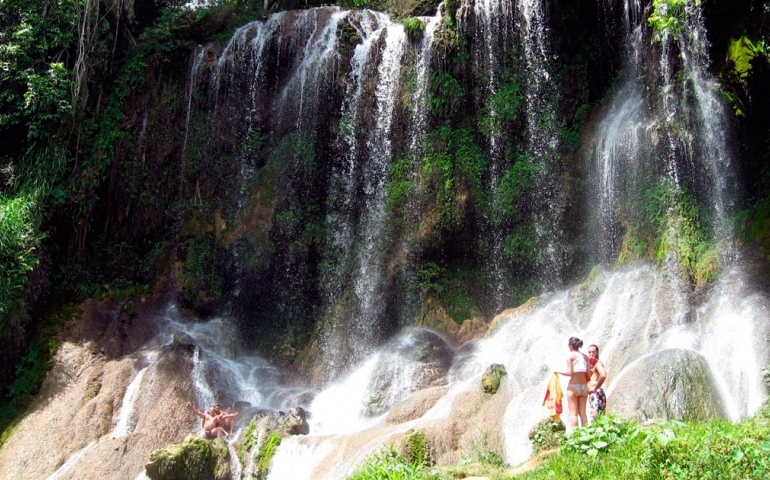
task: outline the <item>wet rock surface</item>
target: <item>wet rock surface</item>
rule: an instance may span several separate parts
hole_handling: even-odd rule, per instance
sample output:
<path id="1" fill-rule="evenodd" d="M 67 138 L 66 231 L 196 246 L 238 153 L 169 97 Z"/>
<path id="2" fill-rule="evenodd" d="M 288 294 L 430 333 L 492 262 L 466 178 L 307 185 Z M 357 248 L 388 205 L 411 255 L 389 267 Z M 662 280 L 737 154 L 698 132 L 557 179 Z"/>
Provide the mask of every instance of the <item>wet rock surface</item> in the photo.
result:
<path id="1" fill-rule="evenodd" d="M 182 406 L 194 396 L 190 378 L 192 350 L 184 344 L 168 345 L 157 351 L 157 356 L 150 358 L 146 352 L 131 352 L 119 358 L 110 358 L 110 345 L 121 345 L 121 351 L 133 342 L 112 342 L 113 337 L 123 335 L 118 331 L 108 334 L 110 323 L 95 322 L 89 311 L 110 308 L 95 303 L 83 307 L 84 315 L 64 333 L 64 339 L 54 358 L 54 362 L 34 402 L 30 405 L 24 418 L 10 435 L 0 451 L 0 478 L 47 478 L 66 465 L 66 469 L 59 470 L 59 479 L 134 478 L 142 471 L 150 453 L 154 450 L 184 439 L 185 435 L 199 427 L 198 419 Z M 128 386 L 145 367 L 143 380 L 133 404 L 134 414 L 128 423 L 126 434 L 111 439 L 119 418 Z M 136 318 L 136 325 L 143 323 L 146 319 Z M 76 455 L 81 455 L 76 461 L 66 464 Z"/>
<path id="2" fill-rule="evenodd" d="M 440 386 L 417 391 L 405 400 L 394 406 L 387 415 L 386 422 L 389 424 L 397 424 L 412 420 L 419 418 L 434 406 L 446 393 L 446 387 Z"/>
<path id="3" fill-rule="evenodd" d="M 631 418 L 643 420 L 660 418 L 667 419 L 679 419 L 687 421 L 695 421 L 713 418 L 726 418 L 725 408 L 721 400 L 716 382 L 704 357 L 693 351 L 682 349 L 669 349 L 652 355 L 646 356 L 630 367 L 624 375 L 614 386 L 611 394 L 608 398 L 608 412 Z"/>
<path id="4" fill-rule="evenodd" d="M 454 358 L 454 351 L 440 335 L 429 330 L 413 328 L 393 340 L 383 349 L 384 353 L 381 357 L 376 368 L 376 372 L 369 385 L 369 397 L 364 408 L 364 415 L 375 416 L 384 413 L 412 392 L 430 387 L 446 385 L 447 381 L 446 376 Z"/>
<path id="5" fill-rule="evenodd" d="M 146 465 L 146 475 L 153 480 L 173 480 L 186 479 L 209 480 L 230 480 L 230 471 L 227 459 L 228 454 L 227 447 L 222 440 L 218 439 L 213 441 L 206 440 L 192 434 L 187 436 L 183 443 L 170 445 L 164 448 L 154 451 L 150 456 L 150 460 Z"/>

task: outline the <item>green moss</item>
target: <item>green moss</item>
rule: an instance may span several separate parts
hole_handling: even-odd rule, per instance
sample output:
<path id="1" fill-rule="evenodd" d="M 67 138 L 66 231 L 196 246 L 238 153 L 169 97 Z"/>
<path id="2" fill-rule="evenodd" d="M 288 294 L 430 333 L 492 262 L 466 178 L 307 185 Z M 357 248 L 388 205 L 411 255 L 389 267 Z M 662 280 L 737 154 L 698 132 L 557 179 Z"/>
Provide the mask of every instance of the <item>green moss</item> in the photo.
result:
<path id="1" fill-rule="evenodd" d="M 281 444 L 281 439 L 277 432 L 273 432 L 270 436 L 261 446 L 259 452 L 255 458 L 255 464 L 256 468 L 255 475 L 258 480 L 265 480 L 269 472 L 269 467 L 276 448 Z"/>
<path id="2" fill-rule="evenodd" d="M 421 163 L 421 173 L 430 190 L 438 216 L 438 228 L 452 228 L 460 225 L 466 209 L 471 207 L 472 198 L 478 194 L 485 165 L 484 155 L 474 140 L 471 128 L 454 128 L 447 122 L 427 136 L 426 153 Z"/>
<path id="3" fill-rule="evenodd" d="M 432 261 L 427 261 L 420 266 L 415 275 L 418 287 L 423 295 L 433 297 L 456 323 L 461 324 L 464 320 L 480 315 L 478 304 L 472 294 L 478 283 L 474 271 L 470 269 L 451 265 L 443 267 Z"/>
<path id="4" fill-rule="evenodd" d="M 223 281 L 217 268 L 219 255 L 218 248 L 213 234 L 208 234 L 198 239 L 190 239 L 186 245 L 186 253 L 183 270 L 182 289 L 182 295 L 185 301 L 194 304 L 211 304 L 221 299 Z"/>
<path id="5" fill-rule="evenodd" d="M 193 434 L 189 434 L 183 443 L 170 445 L 165 448 L 153 451 L 146 466 L 147 476 L 153 480 L 164 480 L 203 479 L 222 480 L 229 477 L 229 464 L 227 458 L 228 452 L 227 447 L 221 439 L 211 441 L 200 438 Z"/>
<path id="6" fill-rule="evenodd" d="M 767 197 L 741 213 L 738 218 L 741 226 L 741 238 L 744 243 L 755 242 L 760 246 L 760 254 L 765 258 L 770 260 L 770 197 Z"/>
<path id="7" fill-rule="evenodd" d="M 417 467 L 424 466 L 430 466 L 433 462 L 429 450 L 426 444 L 424 431 L 420 430 L 409 430 L 404 436 L 401 443 L 401 448 L 402 454 L 408 463 Z"/>
<path id="8" fill-rule="evenodd" d="M 492 364 L 484 373 L 482 376 L 482 386 L 485 393 L 495 394 L 498 391 L 502 377 L 508 374 L 503 365 L 499 364 Z"/>
<path id="9" fill-rule="evenodd" d="M 256 436 L 256 421 L 252 418 L 249 423 L 244 438 L 244 442 L 239 448 L 238 455 L 242 463 L 245 463 L 247 457 L 251 451 L 257 444 L 258 440 Z"/>
<path id="10" fill-rule="evenodd" d="M 681 273 L 692 281 L 696 286 L 700 286 L 715 279 L 719 269 L 719 258 L 716 252 L 716 246 L 711 242 L 704 226 L 704 222 L 700 220 L 701 214 L 693 198 L 683 191 L 677 197 L 673 208 L 669 210 L 669 218 L 658 243 L 657 260 L 662 263 L 670 256 L 676 258 L 680 266 Z"/>
<path id="11" fill-rule="evenodd" d="M 416 17 L 411 17 L 403 20 L 402 23 L 406 32 L 408 37 L 413 41 L 419 38 L 422 34 L 425 28 L 424 22 L 420 19 Z"/>

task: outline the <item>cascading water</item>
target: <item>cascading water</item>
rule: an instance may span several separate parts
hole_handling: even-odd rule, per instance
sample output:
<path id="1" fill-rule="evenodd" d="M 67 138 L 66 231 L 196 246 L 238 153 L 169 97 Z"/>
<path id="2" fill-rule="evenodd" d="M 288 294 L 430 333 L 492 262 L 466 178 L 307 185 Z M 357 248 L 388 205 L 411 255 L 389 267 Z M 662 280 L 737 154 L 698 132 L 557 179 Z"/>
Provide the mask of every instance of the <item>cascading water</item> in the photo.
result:
<path id="1" fill-rule="evenodd" d="M 183 320 L 173 306 L 158 320 L 161 335 L 139 352 L 145 364 L 125 391 L 112 439 L 133 433 L 141 410 L 135 408 L 142 386 L 151 381 L 156 358 L 169 343 L 193 344 L 191 381 L 198 405 L 238 404 L 244 422 L 254 415 L 299 405 L 310 410 L 310 435 L 284 439 L 273 458 L 269 479 L 343 479 L 368 455 L 397 440 L 410 429 L 446 429 L 449 459 L 475 434 L 489 433 L 503 442 L 500 447 L 508 463 L 519 463 L 532 453 L 527 431 L 545 416 L 541 398 L 551 371 L 563 368 L 567 337 L 576 336 L 601 346 L 601 356 L 611 374 L 607 386 L 612 407 L 622 412 L 631 403 L 648 366 L 673 353 L 687 359 L 698 372 L 712 393 L 692 400 L 735 421 L 756 412 L 765 397 L 759 370 L 770 358 L 767 344 L 769 299 L 738 262 L 728 264 L 720 278 L 696 299 L 685 280 L 651 265 L 635 264 L 613 271 L 595 270 L 583 285 L 535 297 L 529 309 L 504 313 L 491 333 L 458 349 L 430 329 L 405 328 L 388 340 L 377 336 L 382 319 L 390 223 L 385 186 L 394 155 L 394 129 L 404 82 L 402 72 L 410 49 L 404 29 L 383 13 L 322 8 L 274 15 L 239 29 L 213 65 L 206 65 L 210 46 L 197 51 L 192 63 L 185 133 L 186 150 L 196 87 L 209 89 L 208 107 L 243 120 L 245 133 L 318 133 L 325 88 L 337 81 L 343 100 L 332 174 L 327 219 L 332 240 L 325 274 L 329 325 L 319 338 L 332 372 L 320 391 L 284 381 L 286 373 L 256 355 L 238 354 L 238 330 L 225 318 L 195 323 Z M 620 86 L 604 112 L 591 143 L 592 199 L 598 207 L 599 261 L 610 264 L 616 257 L 621 230 L 617 213 L 629 185 L 651 172 L 672 181 L 677 189 L 691 182 L 713 193 L 715 222 L 723 223 L 730 212 L 730 153 L 724 108 L 709 74 L 703 23 L 698 8 L 689 6 L 686 33 L 661 38 L 659 70 L 661 108 L 652 107 L 644 87 L 642 1 L 628 0 L 622 4 L 628 48 Z M 500 53 L 513 38 L 519 42 L 526 65 L 526 152 L 542 170 L 540 201 L 549 206 L 536 213 L 538 238 L 557 238 L 562 207 L 545 170 L 558 145 L 550 88 L 549 34 L 541 1 L 502 2 L 486 0 L 474 3 L 475 23 L 472 38 L 484 46 L 476 59 L 486 72 L 483 96 L 495 96 L 502 82 Z M 434 17 L 426 18 L 422 41 L 414 46 L 415 81 L 405 150 L 420 158 L 430 121 L 427 96 L 434 36 L 442 20 L 441 6 Z M 479 376 L 492 363 L 503 363 L 509 372 L 495 398 L 486 404 L 463 403 L 479 398 Z M 439 397 L 433 406 L 403 421 L 387 419 L 395 406 L 429 388 Z M 489 136 L 490 186 L 497 189 L 504 172 L 502 136 L 493 130 Z M 486 232 L 495 237 L 492 262 L 498 270 L 497 310 L 505 306 L 501 232 Z M 559 256 L 552 243 L 542 241 L 542 276 L 558 278 Z M 684 108 L 673 59 L 680 51 L 683 74 L 693 86 L 692 109 Z M 253 455 L 244 466 L 230 444 L 234 478 L 251 477 L 255 471 Z M 476 422 L 485 408 L 471 408 L 494 402 L 502 408 L 495 424 Z M 341 31 L 360 37 L 352 52 L 341 55 Z M 59 478 L 97 443 L 75 453 L 51 478 Z M 248 185 L 244 177 L 238 209 L 245 209 Z M 350 57 L 349 74 L 342 79 L 342 59 Z M 679 121 L 685 128 L 681 136 L 672 133 Z M 279 94 L 270 98 L 268 85 Z M 241 440 L 242 430 L 230 442 Z"/>
<path id="2" fill-rule="evenodd" d="M 435 33 L 441 24 L 443 17 L 444 4 L 442 3 L 437 7 L 436 14 L 432 17 L 420 17 L 425 25 L 422 39 L 416 50 L 416 59 L 415 63 L 416 77 L 415 87 L 412 93 L 413 111 L 413 117 L 409 133 L 411 141 L 410 150 L 414 158 L 421 158 L 423 153 L 424 138 L 427 133 L 429 108 L 427 96 L 433 45 Z"/>
<path id="3" fill-rule="evenodd" d="M 644 173 L 645 158 L 639 153 L 657 143 L 656 118 L 651 118 L 645 106 L 641 51 L 643 39 L 640 11 L 642 3 L 638 0 L 629 0 L 624 3 L 622 22 L 625 29 L 626 49 L 622 75 L 623 83 L 617 93 L 613 96 L 606 114 L 599 125 L 592 143 L 593 166 L 596 173 L 594 198 L 598 198 L 598 207 L 595 211 L 597 226 L 594 236 L 597 244 L 597 260 L 608 263 L 615 261 L 622 231 L 617 215 L 624 192 L 633 187 L 633 182 L 629 180 L 641 177 Z M 613 18 L 614 4 L 605 4 L 605 17 Z"/>
<path id="4" fill-rule="evenodd" d="M 378 335 L 377 331 L 384 305 L 382 300 L 385 260 L 382 252 L 387 251 L 389 216 L 387 209 L 387 193 L 385 186 L 392 158 L 391 129 L 401 81 L 401 61 L 405 52 L 406 36 L 403 25 L 392 23 L 386 14 L 364 10 L 356 28 L 363 41 L 355 47 L 343 110 L 344 125 L 340 132 L 340 143 L 344 145 L 346 161 L 332 179 L 332 202 L 340 204 L 332 207 L 328 222 L 333 225 L 335 253 L 342 257 L 332 275 L 335 295 L 341 293 L 348 283 L 352 281 L 353 291 L 348 313 L 335 314 L 322 339 L 326 350 L 349 358 L 337 358 L 341 367 L 360 361 L 370 352 Z M 375 105 L 373 125 L 368 125 L 364 109 L 365 96 L 373 93 Z M 369 91 L 365 75 L 376 75 L 377 82 L 373 92 Z M 357 198 L 356 206 L 351 201 Z"/>
<path id="5" fill-rule="evenodd" d="M 475 16 L 474 37 L 476 44 L 483 45 L 483 54 L 477 54 L 476 63 L 479 71 L 487 71 L 486 96 L 490 99 L 496 95 L 500 82 L 501 72 L 504 68 L 499 59 L 504 58 L 513 40 L 512 33 L 515 22 L 513 3 L 499 0 L 487 0 L 473 2 L 473 12 Z M 492 260 L 492 269 L 495 280 L 494 310 L 499 311 L 507 302 L 506 293 L 509 286 L 506 277 L 506 266 L 503 257 L 505 233 L 492 224 L 486 234 L 491 238 Z M 489 186 L 493 191 L 499 188 L 504 171 L 501 133 L 494 127 L 490 133 L 489 143 L 490 173 Z M 494 212 L 499 212 L 501 208 L 499 195 L 493 195 Z M 489 114 L 491 119 L 497 118 L 498 114 L 493 103 L 490 101 Z"/>
<path id="6" fill-rule="evenodd" d="M 302 53 L 299 57 L 301 62 L 288 83 L 279 95 L 278 105 L 279 117 L 294 121 L 297 130 L 313 131 L 316 126 L 310 122 L 317 122 L 320 116 L 318 111 L 323 82 L 334 78 L 338 56 L 338 40 L 337 31 L 341 20 L 350 12 L 332 8 L 330 17 L 323 23 L 319 17 L 319 12 L 327 13 L 325 9 L 312 9 L 303 12 L 294 25 L 293 30 L 302 30 L 313 31 L 308 36 Z"/>
<path id="7" fill-rule="evenodd" d="M 522 33 L 521 43 L 523 47 L 527 78 L 525 85 L 528 146 L 527 153 L 533 157 L 537 181 L 540 186 L 538 190 L 538 203 L 545 208 L 535 212 L 535 229 L 541 249 L 539 262 L 542 266 L 538 281 L 545 286 L 550 286 L 559 281 L 564 261 L 558 245 L 565 243 L 561 223 L 565 207 L 564 200 L 560 198 L 555 180 L 550 172 L 559 141 L 556 113 L 553 98 L 554 94 L 549 67 L 554 57 L 550 50 L 550 33 L 547 24 L 542 0 L 523 0 L 517 3 L 518 15 L 517 27 Z"/>
<path id="8" fill-rule="evenodd" d="M 708 72 L 710 61 L 708 50 L 709 46 L 701 6 L 697 3 L 688 2 L 686 10 L 686 26 L 679 38 L 684 69 L 694 88 L 696 109 L 693 113 L 697 118 L 698 130 L 698 151 L 706 178 L 704 183 L 712 199 L 710 207 L 717 237 L 724 243 L 726 260 L 735 255 L 733 237 L 725 223 L 735 208 L 734 193 L 737 185 L 732 167 L 732 153 L 728 144 L 728 130 L 727 111 L 716 81 Z"/>
<path id="9" fill-rule="evenodd" d="M 136 401 L 139 395 L 139 390 L 145 375 L 148 369 L 154 366 L 157 360 L 158 352 L 148 352 L 146 356 L 143 360 L 146 364 L 136 375 L 132 381 L 128 386 L 124 395 L 118 419 L 111 435 L 111 438 L 117 438 L 133 432 L 136 426 L 136 416 L 133 410 Z"/>
<path id="10" fill-rule="evenodd" d="M 366 140 L 368 161 L 363 174 L 363 187 L 364 195 L 371 200 L 367 201 L 362 223 L 364 227 L 362 234 L 363 240 L 359 257 L 354 289 L 358 300 L 358 312 L 353 325 L 351 340 L 353 351 L 357 359 L 363 357 L 372 346 L 357 342 L 371 337 L 384 307 L 382 303 L 382 282 L 385 263 L 383 252 L 387 250 L 385 231 L 388 225 L 386 181 L 392 156 L 391 133 L 394 110 L 401 78 L 401 59 L 404 53 L 406 37 L 403 27 L 399 24 L 392 24 L 386 27 L 386 41 L 378 71 L 379 79 L 375 93 L 377 108 L 375 127 Z"/>

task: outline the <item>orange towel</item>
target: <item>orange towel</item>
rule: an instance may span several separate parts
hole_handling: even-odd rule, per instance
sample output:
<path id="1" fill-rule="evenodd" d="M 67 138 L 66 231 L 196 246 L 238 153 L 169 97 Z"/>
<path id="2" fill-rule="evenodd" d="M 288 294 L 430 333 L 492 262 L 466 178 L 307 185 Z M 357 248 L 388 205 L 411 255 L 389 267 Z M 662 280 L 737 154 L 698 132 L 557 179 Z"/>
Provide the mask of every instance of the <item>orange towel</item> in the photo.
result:
<path id="1" fill-rule="evenodd" d="M 555 372 L 550 379 L 543 404 L 548 408 L 550 416 L 553 420 L 558 420 L 563 409 L 562 402 L 563 395 L 558 376 Z"/>

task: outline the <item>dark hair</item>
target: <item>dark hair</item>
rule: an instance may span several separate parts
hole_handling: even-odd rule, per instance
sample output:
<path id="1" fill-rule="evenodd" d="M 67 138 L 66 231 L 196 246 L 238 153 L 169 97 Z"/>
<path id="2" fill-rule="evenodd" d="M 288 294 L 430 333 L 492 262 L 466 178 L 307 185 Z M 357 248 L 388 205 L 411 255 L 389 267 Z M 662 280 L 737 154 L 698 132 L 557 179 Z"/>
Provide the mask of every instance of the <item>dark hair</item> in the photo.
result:
<path id="1" fill-rule="evenodd" d="M 600 351 L 598 346 L 594 344 L 591 345 L 590 344 L 588 348 L 594 347 L 596 350 L 597 358 L 598 356 Z"/>
<path id="2" fill-rule="evenodd" d="M 568 342 L 568 345 L 575 350 L 579 350 L 582 346 L 583 344 L 582 340 L 581 340 L 576 337 L 571 337 Z"/>

